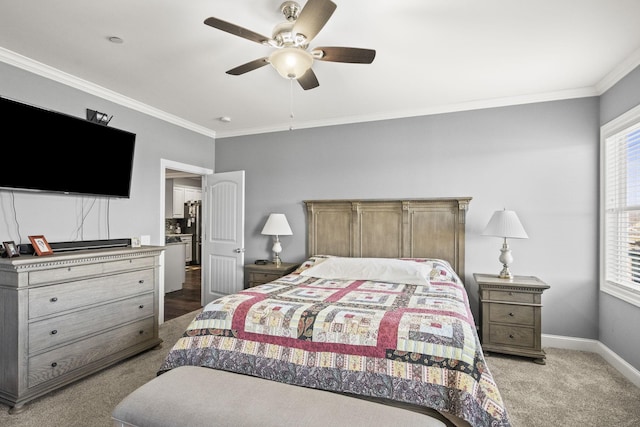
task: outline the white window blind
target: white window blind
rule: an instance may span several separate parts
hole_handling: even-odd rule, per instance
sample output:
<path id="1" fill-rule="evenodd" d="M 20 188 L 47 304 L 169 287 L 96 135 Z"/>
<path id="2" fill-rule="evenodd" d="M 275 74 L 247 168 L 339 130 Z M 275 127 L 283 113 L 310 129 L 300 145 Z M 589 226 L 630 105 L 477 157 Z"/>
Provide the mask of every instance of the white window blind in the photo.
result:
<path id="1" fill-rule="evenodd" d="M 603 246 L 601 252 L 601 265 L 604 271 L 604 276 L 601 281 L 602 290 L 636 305 L 640 306 L 640 109 L 633 120 L 627 115 L 622 125 L 603 127 L 602 144 L 603 165 L 601 174 L 603 195 L 601 205 Z"/>

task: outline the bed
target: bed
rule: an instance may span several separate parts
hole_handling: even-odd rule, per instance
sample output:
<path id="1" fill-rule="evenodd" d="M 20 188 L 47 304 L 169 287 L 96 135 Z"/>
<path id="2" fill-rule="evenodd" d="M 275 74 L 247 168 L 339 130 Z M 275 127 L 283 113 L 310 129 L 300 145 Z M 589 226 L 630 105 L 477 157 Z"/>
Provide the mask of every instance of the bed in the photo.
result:
<path id="1" fill-rule="evenodd" d="M 158 372 L 159 378 L 187 366 L 214 369 L 248 381 L 286 384 L 306 393 L 310 390 L 327 392 L 347 407 L 352 402 L 375 402 L 375 408 L 393 408 L 420 414 L 425 420 L 441 420 L 443 425 L 510 426 L 509 419 L 499 391 L 485 362 L 463 281 L 464 273 L 464 222 L 470 198 L 407 200 L 340 200 L 306 201 L 309 256 L 296 271 L 274 281 L 219 298 L 202 309 L 170 351 Z M 277 416 L 296 419 L 305 408 L 282 413 L 274 399 L 270 404 Z"/>

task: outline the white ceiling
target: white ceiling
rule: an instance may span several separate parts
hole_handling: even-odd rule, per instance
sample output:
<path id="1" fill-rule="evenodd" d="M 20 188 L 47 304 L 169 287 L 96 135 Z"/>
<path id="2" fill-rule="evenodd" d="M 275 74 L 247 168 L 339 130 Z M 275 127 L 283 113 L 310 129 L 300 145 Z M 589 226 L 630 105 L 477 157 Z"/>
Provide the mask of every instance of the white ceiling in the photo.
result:
<path id="1" fill-rule="evenodd" d="M 296 82 L 292 85 L 269 65 L 240 76 L 226 75 L 227 70 L 269 54 L 273 49 L 207 26 L 202 21 L 213 16 L 267 36 L 284 18 L 278 9 L 283 0 L 121 0 L 99 1 L 75 0 L 0 0 L 0 60 L 39 73 L 218 138 L 272 131 L 394 118 L 512 104 L 598 95 L 640 63 L 640 0 L 334 0 L 338 9 L 310 45 L 370 48 L 378 51 L 374 62 L 369 65 L 315 61 L 313 67 L 321 86 L 304 92 Z M 109 43 L 108 36 L 119 36 L 125 43 Z M 217 120 L 224 115 L 232 118 L 229 124 Z"/>

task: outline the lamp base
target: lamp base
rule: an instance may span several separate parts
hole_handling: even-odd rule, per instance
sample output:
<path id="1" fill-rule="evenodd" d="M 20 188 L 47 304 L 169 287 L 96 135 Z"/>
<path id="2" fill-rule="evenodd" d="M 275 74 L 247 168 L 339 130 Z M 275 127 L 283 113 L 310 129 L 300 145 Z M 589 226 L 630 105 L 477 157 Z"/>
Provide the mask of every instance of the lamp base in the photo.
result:
<path id="1" fill-rule="evenodd" d="M 509 280 L 513 279 L 513 276 L 509 269 L 507 265 L 504 265 L 503 268 L 499 274 L 499 278 L 502 279 L 509 279 Z"/>
<path id="2" fill-rule="evenodd" d="M 273 246 L 272 250 L 274 255 L 273 258 L 273 263 L 277 265 L 275 266 L 278 267 L 281 265 L 281 260 L 279 256 L 279 254 L 282 250 L 282 248 L 281 244 L 277 235 L 276 234 L 276 239 Z"/>
<path id="3" fill-rule="evenodd" d="M 275 267 L 280 267 L 282 263 L 280 258 L 278 254 L 276 253 L 274 254 L 273 263 L 277 266 Z"/>
<path id="4" fill-rule="evenodd" d="M 509 247 L 506 238 L 504 238 L 504 242 L 502 247 L 500 250 L 501 254 L 499 258 L 500 263 L 504 266 L 499 275 L 499 278 L 504 279 L 513 279 L 513 275 L 511 273 L 509 269 L 509 265 L 513 262 L 513 258 Z"/>

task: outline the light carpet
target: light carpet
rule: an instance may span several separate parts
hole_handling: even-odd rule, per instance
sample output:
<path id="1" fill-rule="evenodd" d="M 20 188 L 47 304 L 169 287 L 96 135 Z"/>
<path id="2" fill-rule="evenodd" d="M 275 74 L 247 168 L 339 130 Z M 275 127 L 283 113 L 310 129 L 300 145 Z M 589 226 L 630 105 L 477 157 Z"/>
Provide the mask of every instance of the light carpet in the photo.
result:
<path id="1" fill-rule="evenodd" d="M 528 359 L 491 354 L 487 354 L 487 363 L 498 385 L 514 427 L 591 427 L 610 426 L 623 427 L 640 426 L 640 390 L 624 377 L 597 354 L 586 352 L 547 348 L 547 365 L 537 365 Z M 166 355 L 198 311 L 168 321 L 159 327 L 159 333 L 164 342 L 159 346 L 29 403 L 21 414 L 9 415 L 7 406 L 0 404 L 0 427 L 110 427 L 112 409 L 132 391 L 154 378 Z"/>

